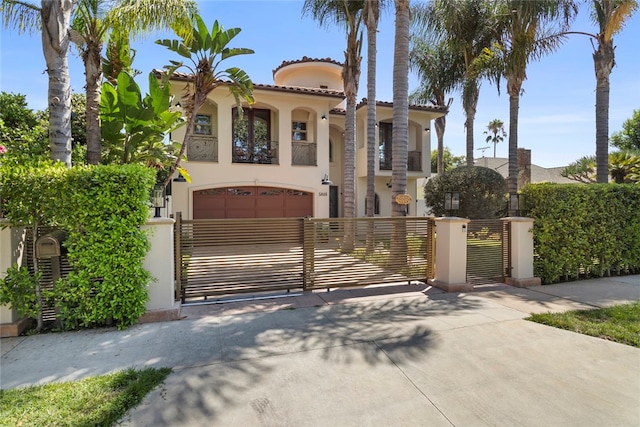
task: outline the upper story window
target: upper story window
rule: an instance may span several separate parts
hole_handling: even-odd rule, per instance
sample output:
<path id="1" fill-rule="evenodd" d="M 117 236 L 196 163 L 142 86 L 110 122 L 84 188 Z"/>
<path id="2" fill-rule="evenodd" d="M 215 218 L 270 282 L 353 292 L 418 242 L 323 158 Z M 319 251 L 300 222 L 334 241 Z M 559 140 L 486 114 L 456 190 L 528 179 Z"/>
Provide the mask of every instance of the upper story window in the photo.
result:
<path id="1" fill-rule="evenodd" d="M 236 108 L 233 108 L 233 162 L 238 163 L 246 163 L 277 164 L 277 141 L 270 140 L 271 130 L 271 113 L 269 109 L 248 108 L 244 109 L 241 117 L 238 117 Z"/>
<path id="2" fill-rule="evenodd" d="M 392 170 L 392 123 L 386 122 L 379 122 L 379 160 L 380 164 L 379 166 L 381 170 Z"/>
<path id="3" fill-rule="evenodd" d="M 292 141 L 307 141 L 307 122 L 293 121 L 292 124 Z"/>
<path id="4" fill-rule="evenodd" d="M 212 135 L 211 117 L 210 115 L 198 114 L 197 113 L 195 121 L 194 132 L 195 135 Z"/>

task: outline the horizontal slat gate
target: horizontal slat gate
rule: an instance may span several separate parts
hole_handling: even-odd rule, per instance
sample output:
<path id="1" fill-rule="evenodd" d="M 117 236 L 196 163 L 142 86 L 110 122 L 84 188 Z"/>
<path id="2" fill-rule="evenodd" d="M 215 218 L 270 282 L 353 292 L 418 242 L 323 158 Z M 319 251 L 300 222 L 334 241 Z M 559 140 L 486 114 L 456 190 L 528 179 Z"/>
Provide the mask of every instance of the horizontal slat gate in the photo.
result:
<path id="1" fill-rule="evenodd" d="M 467 282 L 474 284 L 503 283 L 504 265 L 505 260 L 503 246 L 503 221 L 499 219 L 481 220 L 475 219 L 470 221 L 468 225 L 467 244 Z M 508 250 L 506 255 L 508 258 Z"/>
<path id="2" fill-rule="evenodd" d="M 308 220 L 314 232 L 305 232 L 305 253 L 314 253 L 313 257 L 305 257 L 305 288 L 312 289 L 357 286 L 388 283 L 407 283 L 413 281 L 425 282 L 433 276 L 433 257 L 428 257 L 428 253 L 433 253 L 433 237 L 434 223 L 432 219 L 425 218 L 401 217 L 397 218 L 314 219 Z"/>
<path id="3" fill-rule="evenodd" d="M 302 219 L 296 218 L 200 220 L 182 220 L 178 215 L 176 224 L 179 228 L 175 241 L 177 251 L 181 256 L 176 260 L 180 274 L 178 282 L 180 287 L 179 296 L 183 301 L 193 298 L 252 292 L 287 290 L 302 287 Z"/>
<path id="4" fill-rule="evenodd" d="M 176 292 L 181 301 L 235 294 L 302 289 L 306 290 L 416 281 L 424 282 L 433 277 L 434 221 L 429 218 L 369 218 L 347 219 L 281 218 L 267 219 L 182 220 L 179 213 L 176 218 Z"/>

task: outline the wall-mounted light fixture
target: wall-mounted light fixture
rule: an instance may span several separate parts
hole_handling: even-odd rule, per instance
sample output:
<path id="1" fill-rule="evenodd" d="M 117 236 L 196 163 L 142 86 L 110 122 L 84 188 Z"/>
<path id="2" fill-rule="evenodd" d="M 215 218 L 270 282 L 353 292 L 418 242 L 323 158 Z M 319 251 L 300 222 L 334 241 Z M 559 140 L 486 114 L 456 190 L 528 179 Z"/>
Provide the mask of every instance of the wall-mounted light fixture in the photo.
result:
<path id="1" fill-rule="evenodd" d="M 386 184 L 387 188 L 392 188 L 392 182 L 390 179 Z"/>
<path id="2" fill-rule="evenodd" d="M 324 113 L 321 117 L 322 120 L 325 121 L 327 120 L 327 117 Z"/>
<path id="3" fill-rule="evenodd" d="M 521 216 L 526 209 L 527 209 L 526 204 L 526 198 L 524 194 L 511 194 L 509 201 L 509 215 Z"/>
<path id="4" fill-rule="evenodd" d="M 323 186 L 324 185 L 331 185 L 332 183 L 332 181 L 330 181 L 328 176 L 329 175 L 325 174 L 321 182 Z"/>
<path id="5" fill-rule="evenodd" d="M 161 183 L 157 183 L 154 187 L 151 194 L 151 204 L 155 209 L 155 213 L 154 217 L 160 217 L 160 209 L 166 207 L 166 199 L 165 186 Z"/>
<path id="6" fill-rule="evenodd" d="M 460 206 L 460 196 L 459 192 L 444 192 L 444 208 L 451 217 L 453 211 L 459 210 Z"/>
<path id="7" fill-rule="evenodd" d="M 187 181 L 184 176 L 180 173 L 179 173 L 177 177 L 173 179 L 173 182 L 187 182 Z"/>
<path id="8" fill-rule="evenodd" d="M 425 132 L 429 133 L 430 131 L 430 127 L 425 127 L 424 130 Z"/>

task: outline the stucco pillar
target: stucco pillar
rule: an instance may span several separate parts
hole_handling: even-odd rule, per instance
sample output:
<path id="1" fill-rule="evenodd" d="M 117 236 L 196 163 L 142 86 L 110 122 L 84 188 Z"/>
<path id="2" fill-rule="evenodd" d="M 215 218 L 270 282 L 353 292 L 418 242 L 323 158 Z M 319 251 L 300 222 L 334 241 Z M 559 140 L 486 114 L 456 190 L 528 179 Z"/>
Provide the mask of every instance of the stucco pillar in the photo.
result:
<path id="1" fill-rule="evenodd" d="M 436 224 L 436 245 L 435 278 L 430 282 L 434 286 L 440 288 L 448 292 L 454 292 L 474 289 L 473 285 L 466 283 L 467 243 L 467 232 L 469 220 L 464 218 L 454 217 L 445 217 L 441 218 L 435 218 Z"/>
<path id="2" fill-rule="evenodd" d="M 21 265 L 25 241 L 25 233 L 24 228 L 13 228 L 9 227 L 9 222 L 5 219 L 0 219 L 0 279 L 5 278 L 7 269 L 15 264 Z M 28 319 L 21 319 L 16 310 L 4 305 L 0 305 L 0 337 L 17 336 L 28 326 Z"/>
<path id="3" fill-rule="evenodd" d="M 180 303 L 175 301 L 174 280 L 174 226 L 175 220 L 171 218 L 150 218 L 147 223 L 141 228 L 148 232 L 150 248 L 143 263 L 144 268 L 148 270 L 154 279 L 149 285 L 149 299 L 146 304 L 147 312 L 140 320 L 141 323 L 157 321 L 174 320 L 179 317 Z"/>
<path id="4" fill-rule="evenodd" d="M 533 260 L 534 253 L 533 228 L 534 221 L 532 218 L 520 217 L 507 217 L 502 220 L 510 223 L 510 248 L 511 270 L 510 277 L 505 277 L 505 283 L 513 286 L 522 287 L 536 286 L 541 284 L 541 278 L 534 277 Z"/>

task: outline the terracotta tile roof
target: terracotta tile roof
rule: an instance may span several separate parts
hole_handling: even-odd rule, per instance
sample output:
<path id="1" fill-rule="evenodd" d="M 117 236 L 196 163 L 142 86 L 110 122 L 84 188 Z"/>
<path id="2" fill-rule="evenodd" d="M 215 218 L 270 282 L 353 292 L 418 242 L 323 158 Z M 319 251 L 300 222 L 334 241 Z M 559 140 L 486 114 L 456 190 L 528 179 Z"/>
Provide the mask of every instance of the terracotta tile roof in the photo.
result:
<path id="1" fill-rule="evenodd" d="M 325 58 L 310 58 L 304 55 L 303 58 L 299 60 L 284 61 L 277 67 L 273 71 L 274 76 L 277 71 L 286 66 L 299 63 L 318 62 L 331 63 L 342 67 L 344 64 L 329 57 Z"/>
<path id="2" fill-rule="evenodd" d="M 444 106 L 424 105 L 410 104 L 409 107 L 410 110 L 418 110 L 436 112 L 448 112 L 448 107 Z M 376 107 L 386 107 L 393 108 L 393 103 L 384 101 L 376 101 Z M 356 106 L 356 110 L 369 104 L 366 98 L 363 98 Z"/>
<path id="3" fill-rule="evenodd" d="M 343 99 L 344 97 L 344 92 L 335 90 L 311 88 L 292 86 L 279 86 L 275 85 L 254 83 L 253 85 L 254 89 L 296 93 L 300 93 L 312 95 L 326 96 Z M 170 80 L 183 81 L 191 81 L 191 75 L 186 73 L 178 72 L 174 72 Z M 165 73 L 161 70 L 154 69 L 153 72 L 159 78 Z M 222 80 L 222 84 L 230 82 Z"/>

